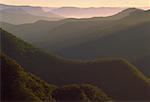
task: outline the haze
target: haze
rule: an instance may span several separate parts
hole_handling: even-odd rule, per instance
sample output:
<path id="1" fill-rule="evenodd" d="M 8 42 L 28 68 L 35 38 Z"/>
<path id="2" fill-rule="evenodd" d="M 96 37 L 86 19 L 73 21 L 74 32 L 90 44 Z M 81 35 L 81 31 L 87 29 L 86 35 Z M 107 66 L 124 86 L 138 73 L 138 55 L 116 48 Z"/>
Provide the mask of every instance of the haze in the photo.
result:
<path id="1" fill-rule="evenodd" d="M 1 0 L 0 3 L 6 4 L 17 5 L 24 5 L 39 6 L 57 7 L 71 6 L 78 7 L 150 7 L 150 0 L 88 0 L 88 3 L 87 0 Z"/>

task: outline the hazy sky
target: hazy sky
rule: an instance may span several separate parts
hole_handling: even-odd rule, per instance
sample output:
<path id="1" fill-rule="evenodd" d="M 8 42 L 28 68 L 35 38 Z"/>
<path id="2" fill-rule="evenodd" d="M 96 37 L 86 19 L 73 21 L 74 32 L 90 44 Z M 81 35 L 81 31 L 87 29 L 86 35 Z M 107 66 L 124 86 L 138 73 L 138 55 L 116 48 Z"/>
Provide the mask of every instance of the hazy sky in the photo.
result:
<path id="1" fill-rule="evenodd" d="M 67 6 L 83 7 L 108 7 L 110 6 L 113 7 L 111 6 L 115 7 L 113 6 L 117 7 L 115 6 L 120 7 L 150 7 L 150 0 L 0 0 L 0 3 L 7 4 L 21 5 L 25 5 L 40 6 L 58 7 Z"/>

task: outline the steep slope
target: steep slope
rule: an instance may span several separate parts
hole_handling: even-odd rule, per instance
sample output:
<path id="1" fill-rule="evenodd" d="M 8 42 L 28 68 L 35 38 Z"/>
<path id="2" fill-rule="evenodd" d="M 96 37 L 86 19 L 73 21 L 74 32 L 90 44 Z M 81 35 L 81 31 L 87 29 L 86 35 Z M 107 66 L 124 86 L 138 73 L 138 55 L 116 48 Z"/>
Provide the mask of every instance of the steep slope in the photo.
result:
<path id="1" fill-rule="evenodd" d="M 9 33 L 5 31 L 1 30 L 2 44 L 2 51 L 8 55 L 15 59 L 25 68 L 39 76 L 50 83 L 57 84 L 55 85 L 60 85 L 76 83 L 90 83 L 102 88 L 106 93 L 114 99 L 117 100 L 125 101 L 129 100 L 134 101 L 138 100 L 141 101 L 145 101 L 150 100 L 149 96 L 150 94 L 150 89 L 149 82 L 145 76 L 138 70 L 132 65 L 130 64 L 126 61 L 122 59 L 101 59 L 96 61 L 92 61 L 88 62 L 80 61 L 62 60 L 44 53 L 34 48 L 30 45 L 22 41 Z"/>
<path id="2" fill-rule="evenodd" d="M 99 88 L 89 84 L 83 84 L 79 85 L 77 84 L 73 84 L 71 85 L 66 85 L 62 87 L 57 88 L 53 91 L 52 96 L 52 98 L 53 96 L 55 100 L 61 102 L 59 101 L 64 102 L 113 102 L 111 98 L 110 98 L 101 90 Z"/>
<path id="3" fill-rule="evenodd" d="M 37 73 L 43 66 L 44 64 L 45 68 L 45 69 L 49 69 L 49 67 L 52 63 L 55 64 L 57 60 L 54 56 L 51 56 L 45 53 L 44 53 L 38 49 L 33 47 L 32 45 L 28 44 L 25 42 L 21 40 L 9 33 L 1 29 L 0 33 L 1 39 L 1 50 L 9 56 L 15 59 L 20 64 L 25 68 L 31 72 L 35 73 L 37 69 Z M 41 74 L 45 75 L 44 71 L 44 69 L 42 73 L 41 71 Z M 42 63 L 42 64 L 39 63 L 43 62 Z M 54 60 L 56 59 L 56 61 Z"/>
<path id="4" fill-rule="evenodd" d="M 16 61 L 3 54 L 0 54 L 1 68 L 1 74 L 2 72 L 1 79 L 1 85 L 2 90 L 1 91 L 1 101 L 20 101 L 24 102 L 27 101 L 33 101 L 44 102 L 42 101 L 50 102 L 54 102 L 60 100 L 58 101 L 63 101 L 68 98 L 69 100 L 69 102 L 77 100 L 78 102 L 82 101 L 86 102 L 93 101 L 102 102 L 109 101 L 113 100 L 109 97 L 101 90 L 97 87 L 92 85 L 87 84 L 77 85 L 78 84 L 72 85 L 66 85 L 62 87 L 59 88 L 55 86 L 47 84 L 47 83 L 30 73 L 25 71 Z M 64 98 L 59 98 L 62 97 Z"/>
<path id="5" fill-rule="evenodd" d="M 142 10 L 141 10 L 133 8 L 122 11 L 118 14 L 108 17 L 98 17 L 86 19 L 67 19 L 59 21 L 53 22 L 48 22 L 42 21 L 31 24 L 19 25 L 17 26 L 6 24 L 5 23 L 1 25 L 2 27 L 3 28 L 12 33 L 16 34 L 16 36 L 21 38 L 31 43 L 35 46 L 42 48 L 47 51 L 54 52 L 66 47 L 82 43 L 87 41 L 94 40 L 101 37 L 108 35 L 110 35 L 112 33 L 117 32 L 120 30 L 128 28 L 141 23 L 150 21 L 150 14 Z"/>
<path id="6" fill-rule="evenodd" d="M 132 9 L 128 9 L 121 12 L 120 13 L 110 17 L 91 18 L 89 19 L 79 19 L 71 20 L 69 19 L 70 21 L 63 24 L 49 31 L 49 33 L 48 33 L 46 32 L 44 36 L 43 39 L 44 39 L 42 42 L 42 38 L 40 41 L 42 44 L 38 46 L 48 51 L 57 51 L 63 48 L 74 45 L 82 43 L 87 41 L 94 40 L 101 37 L 108 35 L 110 35 L 123 29 L 126 29 L 141 23 L 150 21 L 150 14 L 138 9 L 134 9 L 134 8 Z M 49 45 L 45 47 L 44 44 L 48 44 Z M 43 43 L 43 47 L 42 45 Z M 47 36 L 46 34 L 47 33 Z"/>
<path id="7" fill-rule="evenodd" d="M 121 57 L 125 58 L 134 63 L 148 76 L 150 76 L 150 74 L 149 69 L 150 65 L 148 64 L 150 60 L 150 49 L 148 44 L 150 43 L 150 22 L 146 22 L 146 23 L 141 24 L 128 28 L 124 30 L 121 30 L 117 32 L 112 33 L 111 35 L 102 37 L 97 39 L 80 44 L 66 48 L 60 51 L 58 51 L 62 54 L 60 55 L 71 58 L 86 59 L 92 59 L 98 57 Z"/>
<path id="8" fill-rule="evenodd" d="M 1 68 L 1 74 L 2 72 L 1 79 L 1 92 L 2 90 L 1 95 L 1 101 L 40 101 L 55 101 L 53 100 L 51 94 L 53 89 L 54 91 L 55 87 L 55 86 L 50 85 L 30 73 L 26 72 L 22 67 L 13 60 L 9 58 L 5 55 L 4 54 L 0 54 Z"/>
<path id="9" fill-rule="evenodd" d="M 26 41 L 33 43 L 40 43 L 40 39 L 44 39 L 42 38 L 46 35 L 44 34 L 48 34 L 45 32 L 49 32 L 52 28 L 53 29 L 58 26 L 66 22 L 64 21 L 59 22 L 55 21 L 48 21 L 40 20 L 34 23 L 26 24 L 18 25 L 14 25 L 9 23 L 1 22 L 1 25 L 0 26 L 4 29 L 12 33 L 15 33 L 15 36 L 19 37 L 25 40 Z M 36 37 L 35 35 L 36 33 Z"/>
<path id="10" fill-rule="evenodd" d="M 145 55 L 147 56 L 143 56 L 143 57 L 138 59 L 133 62 L 133 64 L 134 64 L 139 67 L 140 70 L 143 71 L 143 72 L 148 78 L 150 75 L 149 69 L 150 63 L 149 64 L 150 60 L 150 54 Z"/>
<path id="11" fill-rule="evenodd" d="M 149 62 L 148 57 L 144 58 L 145 56 L 149 56 L 149 48 L 147 47 L 149 42 L 149 30 L 150 14 L 146 11 L 141 10 L 139 9 L 131 8 L 123 11 L 115 15 L 108 17 L 101 17 L 85 19 L 68 19 L 54 22 L 40 21 L 30 24 L 18 25 L 16 26 L 4 23 L 3 22 L 1 26 L 7 30 L 14 33 L 17 36 L 31 43 L 35 46 L 43 49 L 48 52 L 51 52 L 56 53 L 65 57 L 83 59 L 90 59 L 102 56 L 103 57 L 123 57 L 128 59 L 143 71 L 145 75 L 150 76 L 150 74 L 148 70 L 149 66 L 148 62 Z M 116 40 L 114 39 L 124 39 L 122 40 Z M 119 36 L 115 38 L 114 37 L 114 36 Z M 130 39 L 130 41 L 126 40 Z M 141 33 L 146 32 L 143 34 Z M 110 40 L 113 39 L 115 40 Z"/>
<path id="12" fill-rule="evenodd" d="M 7 24 L 6 23 L 2 24 L 2 27 L 9 31 L 14 33 L 17 36 L 28 41 L 34 45 L 38 47 L 43 49 L 48 52 L 53 52 L 61 55 L 65 57 L 73 58 L 86 59 L 90 59 L 102 56 L 103 57 L 107 56 L 110 57 L 124 57 L 131 61 L 132 62 L 143 71 L 145 75 L 150 76 L 149 70 L 150 64 L 149 66 L 149 61 L 145 54 L 149 54 L 149 48 L 147 47 L 149 42 L 149 24 L 143 23 L 146 22 L 150 22 L 150 14 L 146 11 L 141 10 L 133 8 L 130 8 L 110 17 L 104 17 L 85 19 L 68 19 L 55 22 L 39 21 L 35 23 L 31 24 L 27 24 L 21 25 L 16 26 Z M 119 36 L 113 40 L 108 42 L 108 40 L 104 41 L 105 38 L 108 39 L 104 36 L 110 36 L 109 38 L 115 36 Z M 120 41 L 121 40 L 114 40 L 117 39 L 124 39 L 121 41 L 123 45 L 122 47 Z M 102 37 L 103 41 L 99 41 Z M 107 49 L 106 47 L 105 49 L 103 45 L 107 46 Z M 122 49 L 121 51 L 116 49 Z M 129 43 L 127 40 L 130 39 Z M 141 35 L 144 31 L 145 33 Z M 84 49 L 81 48 L 86 48 L 86 50 Z M 127 36 L 124 38 L 122 37 Z M 129 36 L 132 35 L 132 37 Z M 134 43 L 131 42 L 134 41 Z M 127 34 L 124 33 L 126 32 Z"/>

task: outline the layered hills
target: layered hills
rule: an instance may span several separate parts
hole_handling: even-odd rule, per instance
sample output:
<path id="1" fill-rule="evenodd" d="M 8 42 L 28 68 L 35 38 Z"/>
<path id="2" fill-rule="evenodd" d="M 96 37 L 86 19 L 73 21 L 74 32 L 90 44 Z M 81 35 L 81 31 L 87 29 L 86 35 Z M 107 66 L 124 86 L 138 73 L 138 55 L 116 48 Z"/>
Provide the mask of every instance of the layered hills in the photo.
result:
<path id="1" fill-rule="evenodd" d="M 150 42 L 150 31 L 149 26 L 150 28 L 150 22 L 146 22 L 146 23 L 141 24 L 128 28 L 124 30 L 121 30 L 117 32 L 112 33 L 111 35 L 102 37 L 98 39 L 96 39 L 79 44 L 65 48 L 64 49 L 60 51 L 62 56 L 68 57 L 71 58 L 84 59 L 88 59 L 102 57 L 121 57 L 125 58 L 129 60 L 138 67 L 148 76 L 150 75 L 149 71 L 150 53 L 149 54 L 150 49 L 149 49 L 148 45 Z"/>
<path id="2" fill-rule="evenodd" d="M 41 15 L 40 11 L 39 13 L 40 9 L 41 9 L 47 12 L 47 14 L 50 13 L 50 14 L 61 15 L 62 17 L 71 18 L 87 18 L 94 17 L 103 16 L 107 16 L 112 15 L 119 12 L 120 11 L 124 9 L 125 9 L 127 8 L 115 7 L 96 7 L 98 8 L 91 7 L 87 8 L 71 7 L 47 7 L 31 6 L 18 6 L 10 5 L 0 4 L 0 10 L 7 9 L 17 8 L 21 8 L 25 10 L 30 13 L 38 15 L 40 14 Z"/>
<path id="3" fill-rule="evenodd" d="M 64 17 L 54 14 L 55 13 L 45 12 L 42 8 L 38 7 L 22 6 L 12 6 L 4 5 L 0 4 L 1 9 L 0 10 L 1 17 L 0 21 L 3 22 L 11 23 L 14 24 L 18 24 L 31 23 L 35 22 L 39 20 L 55 21 L 57 20 L 64 19 Z"/>
<path id="4" fill-rule="evenodd" d="M 54 50 L 63 48 L 67 46 L 71 46 L 73 42 L 73 44 L 75 44 L 102 37 L 123 29 L 126 29 L 133 26 L 137 24 L 143 23 L 149 21 L 150 14 L 145 11 L 139 9 L 131 8 L 132 9 L 127 9 L 113 16 L 105 17 L 98 17 L 86 19 L 67 19 L 59 21 L 53 22 L 41 21 L 35 22 L 37 23 L 18 25 L 14 26 L 14 25 L 3 23 L 1 24 L 2 28 L 3 28 L 10 32 L 15 33 L 16 36 L 21 37 L 21 38 L 34 44 L 34 42 L 36 46 L 44 48 L 44 46 L 46 46 L 45 49 L 47 48 L 47 50 Z M 55 44 L 55 47 L 51 45 L 52 42 L 54 46 Z M 48 44 L 49 46 L 45 45 Z M 66 36 L 68 37 L 63 37 Z M 69 41 L 71 40 L 72 42 Z"/>
<path id="5" fill-rule="evenodd" d="M 2 87 L 1 94 L 1 101 L 25 101 L 35 101 L 42 102 L 44 101 L 49 102 L 68 101 L 73 102 L 71 101 L 75 101 L 82 102 L 80 101 L 88 102 L 95 101 L 100 102 L 104 101 L 103 102 L 109 101 L 112 102 L 110 97 L 109 97 L 101 90 L 97 87 L 92 85 L 87 84 L 77 85 L 78 84 L 70 85 L 66 85 L 62 87 L 57 87 L 53 85 L 50 85 L 44 81 L 32 74 L 28 72 L 23 68 L 14 60 L 10 58 L 2 53 L 0 54 L 1 68 L 1 74 L 2 72 L 1 79 L 1 89 Z"/>
<path id="6" fill-rule="evenodd" d="M 126 8 L 112 7 L 96 7 L 98 8 L 91 7 L 87 8 L 71 7 L 62 7 L 58 8 L 55 8 L 48 11 L 55 13 L 59 15 L 61 15 L 65 17 L 72 18 L 87 18 L 94 17 L 105 16 L 109 16 L 117 13 L 123 10 L 124 9 Z"/>
<path id="7" fill-rule="evenodd" d="M 119 57 L 127 59 L 138 67 L 145 75 L 149 76 L 150 74 L 148 70 L 149 66 L 149 53 L 148 42 L 149 44 L 149 30 L 150 14 L 146 11 L 134 8 L 130 8 L 123 11 L 115 15 L 107 17 L 97 17 L 86 19 L 65 19 L 65 20 L 49 22 L 45 21 L 39 21 L 35 23 L 29 24 L 17 25 L 13 25 L 5 23 L 2 23 L 2 27 L 8 31 L 13 33 L 17 36 L 31 43 L 35 46 L 43 49 L 48 52 L 55 53 L 65 57 L 76 59 L 86 59 L 84 60 L 94 59 L 100 57 Z"/>
<path id="8" fill-rule="evenodd" d="M 1 65 L 1 74 L 2 72 L 1 79 L 1 101 L 54 101 L 51 94 L 52 90 L 56 89 L 55 88 L 55 86 L 47 84 L 47 83 L 30 73 L 25 71 L 16 61 L 1 53 L 0 57 Z"/>
<path id="9" fill-rule="evenodd" d="M 23 67 L 27 70 L 39 76 L 50 83 L 57 85 L 61 85 L 75 83 L 79 84 L 82 83 L 88 83 L 93 84 L 99 87 L 110 96 L 114 99 L 117 100 L 122 101 L 137 101 L 135 100 L 145 101 L 150 100 L 149 97 L 150 93 L 150 86 L 149 82 L 145 76 L 134 66 L 132 65 L 127 61 L 123 59 L 101 59 L 93 61 L 78 61 L 68 60 L 53 56 L 51 56 L 38 49 L 35 48 L 31 45 L 27 43 L 7 32 L 1 29 L 2 44 L 1 48 L 2 52 L 3 52 L 14 59 Z"/>

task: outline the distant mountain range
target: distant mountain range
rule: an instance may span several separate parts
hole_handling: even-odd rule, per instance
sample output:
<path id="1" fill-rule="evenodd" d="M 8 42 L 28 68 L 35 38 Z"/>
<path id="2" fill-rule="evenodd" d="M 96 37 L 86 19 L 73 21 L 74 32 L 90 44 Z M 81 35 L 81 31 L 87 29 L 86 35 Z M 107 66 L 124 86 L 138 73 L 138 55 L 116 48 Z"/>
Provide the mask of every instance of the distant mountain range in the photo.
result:
<path id="1" fill-rule="evenodd" d="M 61 15 L 65 17 L 72 18 L 88 18 L 95 17 L 104 16 L 108 16 L 113 15 L 127 8 L 112 7 L 105 7 L 93 8 L 95 7 L 86 8 L 70 7 L 62 7 L 60 8 L 51 9 L 50 12 L 52 12 L 56 14 Z"/>
<path id="2" fill-rule="evenodd" d="M 150 55 L 148 46 L 150 39 L 149 35 L 150 13 L 147 11 L 142 10 L 133 8 L 123 10 L 123 11 L 115 15 L 107 17 L 97 17 L 86 19 L 68 19 L 57 21 L 39 21 L 35 23 L 30 24 L 14 25 L 6 23 L 2 23 L 1 26 L 8 31 L 13 33 L 17 36 L 31 43 L 35 46 L 43 49 L 48 52 L 55 53 L 64 57 L 80 59 L 93 59 L 101 57 L 119 57 L 127 59 L 138 67 L 145 75 L 150 76 L 149 69 L 149 61 L 150 61 L 148 56 Z"/>
<path id="3" fill-rule="evenodd" d="M 110 16 L 116 14 L 121 11 L 127 9 L 127 7 L 90 7 L 86 8 L 74 7 L 48 7 L 32 6 L 20 6 L 8 5 L 0 4 L 0 10 L 7 9 L 17 8 L 21 8 L 31 14 L 35 14 L 36 12 L 36 15 L 41 16 L 41 14 L 47 17 L 48 16 L 50 20 L 57 20 L 63 18 L 61 17 L 70 18 L 85 18 L 98 17 L 102 16 L 100 17 Z M 140 7 L 142 8 L 138 8 L 141 9 L 145 10 L 150 9 L 149 7 L 142 7 L 144 8 Z M 43 13 L 40 12 L 42 11 Z M 44 11 L 46 12 L 43 12 Z"/>
<path id="4" fill-rule="evenodd" d="M 14 24 L 18 24 L 31 23 L 35 22 L 39 20 L 44 20 L 51 21 L 63 19 L 65 18 L 63 17 L 53 13 L 47 12 L 44 11 L 41 7 L 37 7 L 23 6 L 16 6 L 4 5 L 0 4 L 0 11 L 1 17 L 0 21 Z"/>
<path id="5" fill-rule="evenodd" d="M 148 79 L 135 67 L 125 60 L 123 59 L 102 59 L 85 62 L 83 61 L 79 61 L 67 60 L 53 56 L 47 54 L 35 48 L 31 45 L 27 43 L 7 32 L 1 29 L 2 44 L 1 49 L 2 52 L 14 59 L 23 67 L 27 70 L 39 76 L 50 83 L 52 83 L 56 85 L 61 85 L 75 83 L 90 83 L 96 85 L 101 88 L 111 97 L 116 100 L 122 100 L 124 101 L 129 100 L 136 101 L 134 100 L 145 101 L 150 100 L 150 92 L 150 88 Z"/>
<path id="6" fill-rule="evenodd" d="M 14 24 L 18 24 L 31 23 L 35 22 L 39 20 L 44 20 L 53 21 L 60 20 L 66 18 L 84 18 L 99 17 L 110 16 L 118 13 L 127 8 L 111 7 L 102 7 L 96 8 L 92 7 L 88 8 L 68 7 L 58 7 L 60 8 L 52 7 L 47 7 L 29 6 L 16 6 L 10 5 L 0 4 L 0 11 L 1 17 L 0 21 Z M 142 8 L 145 9 L 149 9 L 147 8 Z"/>
<path id="7" fill-rule="evenodd" d="M 102 102 L 139 101 L 141 102 L 150 100 L 150 56 L 150 49 L 149 45 L 150 41 L 150 10 L 145 10 L 134 8 L 124 9 L 126 8 L 88 8 L 66 7 L 57 8 L 45 7 L 19 6 L 6 5 L 0 4 L 0 12 L 1 16 L 0 23 L 0 35 L 1 39 L 0 47 L 1 77 L 1 86 L 2 88 L 1 101 L 38 101 L 57 102 L 66 101 L 70 102 L 74 101 L 91 102 Z M 77 17 L 75 18 L 65 18 L 67 17 Z M 103 16 L 110 15 L 112 16 L 102 17 Z M 97 16 L 99 17 L 92 17 Z"/>

